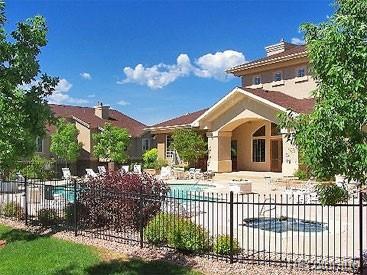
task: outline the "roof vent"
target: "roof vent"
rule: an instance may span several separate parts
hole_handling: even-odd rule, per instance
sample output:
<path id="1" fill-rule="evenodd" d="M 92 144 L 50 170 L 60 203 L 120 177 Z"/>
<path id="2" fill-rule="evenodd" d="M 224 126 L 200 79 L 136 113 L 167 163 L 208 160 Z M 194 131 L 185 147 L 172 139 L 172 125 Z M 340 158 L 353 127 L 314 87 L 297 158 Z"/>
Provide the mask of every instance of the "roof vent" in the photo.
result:
<path id="1" fill-rule="evenodd" d="M 109 112 L 110 106 L 106 105 L 102 105 L 104 104 L 101 102 L 97 102 L 97 105 L 95 107 L 95 115 L 98 117 L 102 119 L 109 119 Z"/>
<path id="2" fill-rule="evenodd" d="M 279 43 L 267 46 L 268 47 L 265 47 L 267 57 L 268 56 L 269 56 L 283 52 L 296 46 L 298 46 L 297 45 L 286 42 L 284 39 L 281 39 L 281 41 Z"/>

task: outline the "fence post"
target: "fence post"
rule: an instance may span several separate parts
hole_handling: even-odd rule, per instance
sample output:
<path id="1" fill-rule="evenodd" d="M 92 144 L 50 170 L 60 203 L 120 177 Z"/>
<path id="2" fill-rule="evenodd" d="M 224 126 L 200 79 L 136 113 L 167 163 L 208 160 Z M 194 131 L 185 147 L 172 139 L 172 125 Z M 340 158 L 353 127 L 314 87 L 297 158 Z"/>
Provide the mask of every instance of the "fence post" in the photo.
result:
<path id="1" fill-rule="evenodd" d="M 140 244 L 140 248 L 143 248 L 144 242 L 144 227 L 143 223 L 144 215 L 144 200 L 143 189 L 141 186 L 139 197 L 139 211 L 140 217 L 139 226 Z"/>
<path id="2" fill-rule="evenodd" d="M 360 274 L 363 274 L 364 268 L 363 249 L 363 195 L 361 190 L 359 193 L 359 237 L 360 255 Z"/>
<path id="3" fill-rule="evenodd" d="M 230 191 L 230 263 L 232 264 L 234 262 L 233 259 L 234 254 L 233 251 L 233 225 L 234 227 L 233 218 L 233 206 L 234 202 L 233 197 L 233 191 Z"/>
<path id="4" fill-rule="evenodd" d="M 24 199 L 25 199 L 24 204 L 24 211 L 25 225 L 28 225 L 28 188 L 27 177 L 24 177 L 24 188 L 25 192 Z"/>
<path id="5" fill-rule="evenodd" d="M 74 178 L 73 182 L 74 184 L 74 210 L 73 208 L 74 214 L 74 235 L 77 236 L 78 234 L 78 204 L 77 187 L 77 182 Z"/>

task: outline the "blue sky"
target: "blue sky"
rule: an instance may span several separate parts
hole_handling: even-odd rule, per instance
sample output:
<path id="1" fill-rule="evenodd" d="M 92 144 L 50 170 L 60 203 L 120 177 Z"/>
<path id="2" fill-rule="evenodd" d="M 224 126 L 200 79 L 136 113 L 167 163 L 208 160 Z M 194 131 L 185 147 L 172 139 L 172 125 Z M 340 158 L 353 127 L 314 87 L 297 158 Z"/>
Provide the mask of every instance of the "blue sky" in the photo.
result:
<path id="1" fill-rule="evenodd" d="M 264 46 L 279 42 L 282 37 L 287 41 L 303 38 L 298 26 L 304 22 L 320 22 L 333 13 L 332 0 L 244 1 L 239 2 L 225 1 L 169 1 L 165 2 L 151 1 L 139 2 L 123 1 L 7 1 L 6 13 L 8 18 L 7 29 L 12 30 L 17 22 L 37 14 L 45 16 L 49 25 L 48 44 L 42 51 L 40 58 L 42 71 L 52 75 L 59 76 L 62 80 L 52 101 L 64 104 L 94 106 L 97 101 L 101 101 L 149 125 L 175 116 L 211 106 L 235 86 L 240 85 L 240 79 L 226 76 L 223 72 L 226 67 L 264 56 Z"/>

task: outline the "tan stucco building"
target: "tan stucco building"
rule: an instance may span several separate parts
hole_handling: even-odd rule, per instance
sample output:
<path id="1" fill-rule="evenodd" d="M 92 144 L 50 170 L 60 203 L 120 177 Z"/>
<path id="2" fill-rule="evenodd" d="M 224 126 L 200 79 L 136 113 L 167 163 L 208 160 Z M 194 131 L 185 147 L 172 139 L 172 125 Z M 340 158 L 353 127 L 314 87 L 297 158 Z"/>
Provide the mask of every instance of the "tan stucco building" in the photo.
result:
<path id="1" fill-rule="evenodd" d="M 266 47 L 266 57 L 231 68 L 228 72 L 241 78 L 241 87 L 236 87 L 210 108 L 178 117 L 146 128 L 153 135 L 161 158 L 167 159 L 173 163 L 179 161 L 179 156 L 169 148 L 171 132 L 177 128 L 193 128 L 207 136 L 208 146 L 208 154 L 206 164 L 207 169 L 216 172 L 228 172 L 241 170 L 281 172 L 285 175 L 292 175 L 298 168 L 298 151 L 296 147 L 288 142 L 284 134 L 287 129 L 278 129 L 278 113 L 290 110 L 296 113 L 308 113 L 313 109 L 314 101 L 311 97 L 312 91 L 317 87 L 309 72 L 309 66 L 305 46 L 295 45 L 283 41 L 279 43 Z"/>
<path id="2" fill-rule="evenodd" d="M 85 168 L 91 168 L 95 169 L 101 162 L 93 156 L 93 134 L 101 131 L 106 123 L 110 123 L 114 126 L 127 129 L 130 135 L 130 142 L 127 153 L 131 161 L 135 160 L 140 162 L 143 151 L 150 149 L 152 142 L 150 133 L 143 132 L 146 125 L 116 110 L 112 109 L 108 106 L 98 103 L 94 108 L 75 106 L 50 104 L 50 107 L 55 117 L 64 119 L 74 124 L 79 131 L 78 137 L 78 141 L 82 143 L 82 151 L 78 160 L 73 166 L 74 173 L 81 175 L 85 175 Z M 50 124 L 47 128 L 47 133 L 45 137 L 36 139 L 37 147 L 37 153 L 47 157 L 52 157 L 50 150 L 51 137 L 52 133 L 56 131 L 56 127 Z"/>

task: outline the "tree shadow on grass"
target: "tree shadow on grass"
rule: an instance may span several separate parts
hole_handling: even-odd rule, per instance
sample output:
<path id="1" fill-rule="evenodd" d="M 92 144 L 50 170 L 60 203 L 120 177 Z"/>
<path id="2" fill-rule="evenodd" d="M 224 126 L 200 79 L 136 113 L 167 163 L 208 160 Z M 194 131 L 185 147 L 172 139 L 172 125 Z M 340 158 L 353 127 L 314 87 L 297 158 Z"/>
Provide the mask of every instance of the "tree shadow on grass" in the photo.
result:
<path id="1" fill-rule="evenodd" d="M 85 270 L 86 274 L 95 275 L 127 274 L 142 275 L 151 274 L 177 275 L 196 274 L 200 274 L 193 271 L 189 268 L 184 267 L 175 265 L 162 261 L 154 261 L 146 262 L 141 260 L 135 259 L 130 259 L 128 260 L 114 260 L 107 262 L 103 262 L 88 268 Z"/>
<path id="2" fill-rule="evenodd" d="M 48 231 L 38 232 L 32 233 L 24 230 L 14 229 L 9 230 L 11 231 L 1 232 L 0 235 L 0 240 L 4 240 L 8 243 L 16 242 L 17 241 L 32 241 L 41 238 L 45 238 L 50 236 L 56 233 L 56 231 Z"/>

